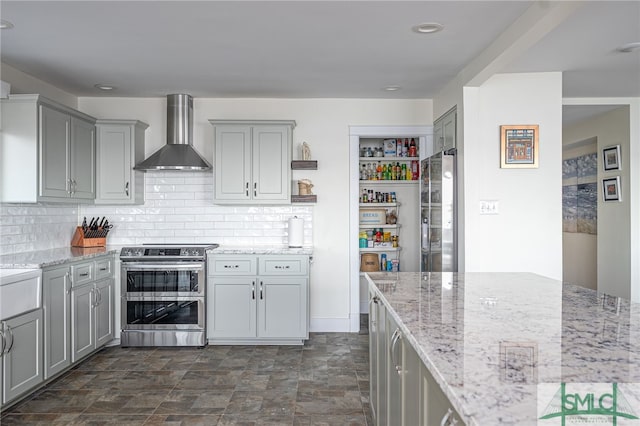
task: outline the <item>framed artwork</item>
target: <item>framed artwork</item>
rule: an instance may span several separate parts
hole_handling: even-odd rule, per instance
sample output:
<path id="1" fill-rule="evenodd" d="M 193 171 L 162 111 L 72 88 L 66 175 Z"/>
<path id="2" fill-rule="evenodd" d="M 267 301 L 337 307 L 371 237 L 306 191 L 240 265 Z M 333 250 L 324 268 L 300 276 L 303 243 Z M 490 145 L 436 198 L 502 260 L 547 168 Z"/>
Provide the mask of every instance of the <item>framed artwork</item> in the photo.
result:
<path id="1" fill-rule="evenodd" d="M 615 146 L 609 147 L 603 149 L 603 168 L 605 171 L 614 170 L 621 170 L 620 161 L 620 144 Z"/>
<path id="2" fill-rule="evenodd" d="M 501 168 L 538 168 L 538 141 L 539 125 L 500 125 L 501 141 Z"/>
<path id="3" fill-rule="evenodd" d="M 606 178 L 602 180 L 603 186 L 603 199 L 605 202 L 610 201 L 618 201 L 618 202 L 622 201 L 621 197 L 620 188 L 620 176 L 610 178 Z"/>

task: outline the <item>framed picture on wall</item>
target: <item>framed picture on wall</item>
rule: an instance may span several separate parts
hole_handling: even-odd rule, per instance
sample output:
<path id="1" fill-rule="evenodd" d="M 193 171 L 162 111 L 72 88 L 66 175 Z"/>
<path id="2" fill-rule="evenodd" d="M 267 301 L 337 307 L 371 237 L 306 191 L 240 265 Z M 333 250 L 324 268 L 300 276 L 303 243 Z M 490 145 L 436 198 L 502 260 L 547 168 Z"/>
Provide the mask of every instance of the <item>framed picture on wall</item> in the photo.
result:
<path id="1" fill-rule="evenodd" d="M 501 153 L 501 168 L 538 168 L 538 141 L 539 125 L 500 125 L 501 143 L 500 147 Z"/>
<path id="2" fill-rule="evenodd" d="M 603 149 L 603 168 L 605 171 L 614 170 L 621 170 L 620 161 L 620 144 L 615 146 L 609 147 Z"/>
<path id="3" fill-rule="evenodd" d="M 610 178 L 606 178 L 602 180 L 603 186 L 603 199 L 605 202 L 612 201 L 616 201 L 621 202 L 620 183 L 620 176 Z"/>

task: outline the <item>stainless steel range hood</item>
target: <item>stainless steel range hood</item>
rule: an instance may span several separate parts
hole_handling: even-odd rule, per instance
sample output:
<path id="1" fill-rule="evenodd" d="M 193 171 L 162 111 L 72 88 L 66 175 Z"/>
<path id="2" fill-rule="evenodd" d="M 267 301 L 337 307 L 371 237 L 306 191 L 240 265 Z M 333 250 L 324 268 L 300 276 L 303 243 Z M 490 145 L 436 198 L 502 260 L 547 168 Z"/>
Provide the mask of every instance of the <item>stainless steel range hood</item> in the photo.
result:
<path id="1" fill-rule="evenodd" d="M 149 157 L 135 166 L 134 170 L 169 170 L 202 171 L 212 169 L 211 164 L 198 153 L 192 145 L 193 131 L 193 100 L 190 95 L 182 94 L 167 95 L 167 144 L 154 153 Z"/>

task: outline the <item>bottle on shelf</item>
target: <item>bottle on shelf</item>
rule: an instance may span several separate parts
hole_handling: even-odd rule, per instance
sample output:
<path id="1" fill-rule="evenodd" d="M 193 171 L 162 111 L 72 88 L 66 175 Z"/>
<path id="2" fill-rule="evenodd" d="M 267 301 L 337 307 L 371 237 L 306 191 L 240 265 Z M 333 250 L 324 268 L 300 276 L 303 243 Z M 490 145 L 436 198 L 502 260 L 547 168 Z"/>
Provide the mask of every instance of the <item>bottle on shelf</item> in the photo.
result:
<path id="1" fill-rule="evenodd" d="M 416 157 L 417 155 L 417 147 L 415 142 L 415 138 L 411 138 L 411 141 L 409 146 L 408 155 L 410 157 Z"/>
<path id="2" fill-rule="evenodd" d="M 419 178 L 419 162 L 414 160 L 414 161 L 411 162 L 412 178 L 414 180 L 418 180 Z"/>
<path id="3" fill-rule="evenodd" d="M 378 161 L 376 172 L 376 180 L 382 180 L 382 170 L 381 161 Z"/>
<path id="4" fill-rule="evenodd" d="M 396 156 L 400 157 L 402 154 L 402 139 L 398 137 L 397 142 Z"/>
<path id="5" fill-rule="evenodd" d="M 405 138 L 404 140 L 404 144 L 402 150 L 402 157 L 407 157 L 408 155 L 409 146 L 408 143 L 408 139 Z"/>

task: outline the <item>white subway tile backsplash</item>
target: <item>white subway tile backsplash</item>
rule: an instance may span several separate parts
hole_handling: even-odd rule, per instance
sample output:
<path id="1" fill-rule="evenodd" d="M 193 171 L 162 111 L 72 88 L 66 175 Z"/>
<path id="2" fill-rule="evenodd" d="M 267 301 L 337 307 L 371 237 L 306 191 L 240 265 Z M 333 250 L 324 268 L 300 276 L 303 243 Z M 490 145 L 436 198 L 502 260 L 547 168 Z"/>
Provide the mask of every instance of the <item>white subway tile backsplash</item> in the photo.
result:
<path id="1" fill-rule="evenodd" d="M 75 230 L 84 217 L 106 216 L 114 227 L 109 234 L 107 242 L 113 245 L 129 245 L 147 243 L 219 243 L 230 246 L 287 246 L 287 220 L 294 215 L 305 219 L 304 246 L 311 246 L 313 239 L 313 206 L 301 205 L 271 206 L 226 206 L 213 204 L 213 174 L 194 172 L 147 172 L 145 177 L 146 187 L 146 203 L 140 206 L 96 205 L 74 205 L 49 203 L 35 204 L 0 204 L 0 254 L 6 254 L 68 246 Z"/>

